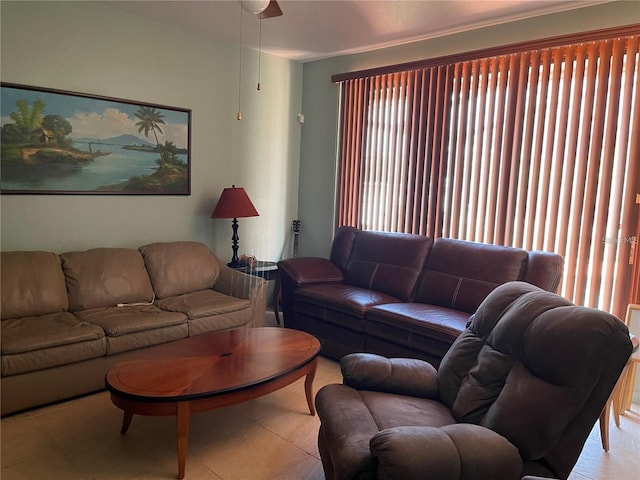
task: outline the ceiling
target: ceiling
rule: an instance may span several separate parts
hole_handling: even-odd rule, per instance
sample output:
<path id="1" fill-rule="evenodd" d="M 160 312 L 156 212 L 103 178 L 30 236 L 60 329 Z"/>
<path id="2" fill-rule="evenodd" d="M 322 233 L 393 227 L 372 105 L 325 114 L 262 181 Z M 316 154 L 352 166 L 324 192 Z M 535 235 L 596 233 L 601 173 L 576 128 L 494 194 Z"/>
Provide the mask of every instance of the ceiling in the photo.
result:
<path id="1" fill-rule="evenodd" d="M 458 32 L 607 2 L 612 0 L 339 0 L 278 0 L 283 16 L 262 20 L 262 50 L 274 55 L 304 62 L 346 54 L 357 53 Z M 241 11 L 242 15 L 242 44 L 257 48 L 259 43 L 260 21 L 257 16 L 240 9 L 240 0 L 151 0 L 105 1 L 105 3 L 148 17 L 221 40 L 236 43 L 240 41 Z"/>

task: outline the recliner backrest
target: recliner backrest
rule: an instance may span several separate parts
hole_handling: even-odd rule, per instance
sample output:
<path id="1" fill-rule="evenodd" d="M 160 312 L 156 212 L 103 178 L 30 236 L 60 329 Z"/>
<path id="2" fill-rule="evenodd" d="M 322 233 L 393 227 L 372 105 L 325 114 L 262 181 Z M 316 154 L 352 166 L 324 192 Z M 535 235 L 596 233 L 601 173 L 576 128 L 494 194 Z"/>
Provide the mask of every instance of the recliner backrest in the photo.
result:
<path id="1" fill-rule="evenodd" d="M 524 282 L 510 282 L 495 289 L 482 303 L 470 320 L 468 327 L 453 344 L 439 367 L 439 390 L 441 401 L 449 406 L 458 422 L 478 424 L 491 429 L 504 436 L 518 448 L 524 461 L 544 458 L 559 476 L 566 478 L 575 462 L 632 350 L 627 327 L 614 316 L 599 310 L 576 306 L 564 298 Z"/>

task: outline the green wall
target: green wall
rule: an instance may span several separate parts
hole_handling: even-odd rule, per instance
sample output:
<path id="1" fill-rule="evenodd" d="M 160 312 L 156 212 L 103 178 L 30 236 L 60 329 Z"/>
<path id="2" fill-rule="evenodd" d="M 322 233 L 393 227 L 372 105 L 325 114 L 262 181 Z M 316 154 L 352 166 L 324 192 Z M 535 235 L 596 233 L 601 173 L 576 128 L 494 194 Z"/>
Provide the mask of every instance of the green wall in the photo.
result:
<path id="1" fill-rule="evenodd" d="M 296 121 L 302 102 L 302 64 L 268 55 L 262 57 L 260 93 L 256 91 L 257 53 L 246 47 L 243 53 L 242 120 L 237 122 L 239 45 L 220 42 L 185 31 L 176 26 L 137 16 L 103 2 L 1 2 L 1 80 L 8 82 L 59 89 L 192 109 L 191 196 L 56 195 L 4 195 L 0 197 L 2 250 L 38 249 L 62 252 L 105 246 L 135 247 L 154 241 L 193 240 L 208 244 L 224 261 L 231 258 L 231 220 L 212 220 L 210 215 L 223 188 L 234 184 L 245 187 L 259 213 L 259 217 L 240 219 L 240 253 L 251 253 L 262 259 L 278 260 L 289 241 L 291 220 L 297 216 L 298 172 L 301 127 Z"/>
<path id="2" fill-rule="evenodd" d="M 328 256 L 333 235 L 337 146 L 337 121 L 339 98 L 339 88 L 331 83 L 330 78 L 334 74 L 430 58 L 542 38 L 636 23 L 640 23 L 640 3 L 635 0 L 630 1 L 614 2 L 577 10 L 509 23 L 361 54 L 338 57 L 304 64 L 303 85 L 303 110 L 305 114 L 305 123 L 303 127 L 300 162 L 299 216 L 303 226 L 299 250 L 301 255 Z"/>
<path id="3" fill-rule="evenodd" d="M 195 240 L 209 244 L 224 260 L 230 256 L 230 221 L 208 218 L 223 187 L 234 184 L 246 187 L 261 216 L 240 220 L 240 251 L 273 260 L 288 255 L 291 219 L 301 218 L 300 254 L 327 256 L 333 234 L 337 137 L 338 87 L 329 81 L 332 74 L 446 55 L 521 41 L 640 22 L 640 9 L 636 0 L 617 2 L 491 27 L 375 51 L 302 64 L 267 55 L 262 57 L 262 90 L 256 93 L 257 53 L 246 48 L 243 54 L 243 121 L 236 121 L 238 84 L 238 45 L 213 40 L 142 16 L 136 16 L 102 2 L 12 2 L 0 1 L 1 81 L 61 89 L 192 109 L 192 194 L 188 196 L 128 196 L 4 195 L 0 197 L 0 245 L 2 250 L 37 249 L 60 251 L 107 246 L 135 247 L 152 241 Z M 297 112 L 305 113 L 305 124 L 296 123 Z"/>

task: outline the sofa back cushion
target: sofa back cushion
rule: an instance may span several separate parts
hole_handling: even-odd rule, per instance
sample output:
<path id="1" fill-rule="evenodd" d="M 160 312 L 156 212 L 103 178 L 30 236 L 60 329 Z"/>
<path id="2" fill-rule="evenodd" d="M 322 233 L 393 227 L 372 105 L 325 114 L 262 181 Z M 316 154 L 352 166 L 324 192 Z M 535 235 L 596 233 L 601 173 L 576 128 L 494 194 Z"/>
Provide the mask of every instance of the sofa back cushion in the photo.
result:
<path id="1" fill-rule="evenodd" d="M 340 270 L 345 271 L 356 238 L 359 232 L 359 230 L 354 227 L 348 226 L 341 226 L 336 232 L 332 244 L 330 255 L 330 259 Z"/>
<path id="2" fill-rule="evenodd" d="M 144 259 L 157 298 L 164 298 L 211 288 L 215 285 L 220 273 L 219 263 L 207 246 L 202 243 L 183 241 L 181 242 L 160 242 L 143 246 L 139 249 Z"/>
<path id="3" fill-rule="evenodd" d="M 511 282 L 495 289 L 486 299 L 472 317 L 467 328 L 456 340 L 443 358 L 438 371 L 440 400 L 449 406 L 458 422 L 480 424 L 504 436 L 519 449 L 523 461 L 545 459 L 559 478 L 566 478 L 581 450 L 585 439 L 599 416 L 632 350 L 627 327 L 615 317 L 602 311 L 574 305 L 566 299 L 524 282 Z"/>
<path id="4" fill-rule="evenodd" d="M 355 239 L 349 259 L 346 265 L 344 283 L 378 291 L 395 297 L 403 301 L 410 301 L 415 285 L 428 254 L 432 243 L 431 238 L 421 235 L 367 231 L 359 231 Z"/>
<path id="5" fill-rule="evenodd" d="M 12 252 L 2 252 L 0 260 L 0 267 L 1 275 L 0 282 L 1 303 L 0 307 L 2 319 L 36 316 L 67 311 L 69 306 L 64 276 L 59 255 L 51 252 L 33 251 L 16 251 Z"/>
<path id="6" fill-rule="evenodd" d="M 525 270 L 528 256 L 525 250 L 509 247 L 445 238 L 439 238 L 435 240 L 415 296 L 416 301 L 473 313 L 488 294 L 499 285 L 511 281 L 520 280 Z"/>
<path id="7" fill-rule="evenodd" d="M 121 248 L 99 248 L 83 251 L 61 253 L 62 262 L 69 298 L 69 307 L 71 311 L 83 310 L 92 308 L 116 306 L 118 304 L 149 302 L 153 301 L 153 290 L 141 255 L 137 250 Z"/>

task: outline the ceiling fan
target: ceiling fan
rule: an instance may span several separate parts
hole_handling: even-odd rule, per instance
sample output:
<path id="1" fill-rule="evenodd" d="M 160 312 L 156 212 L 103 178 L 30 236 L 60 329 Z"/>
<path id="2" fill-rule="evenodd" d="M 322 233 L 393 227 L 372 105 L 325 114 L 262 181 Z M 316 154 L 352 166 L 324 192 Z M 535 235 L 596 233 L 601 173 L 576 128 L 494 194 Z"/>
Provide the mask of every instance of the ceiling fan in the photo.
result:
<path id="1" fill-rule="evenodd" d="M 266 19 L 281 16 L 283 13 L 276 0 L 239 0 L 243 9 L 256 15 L 261 19 Z"/>

